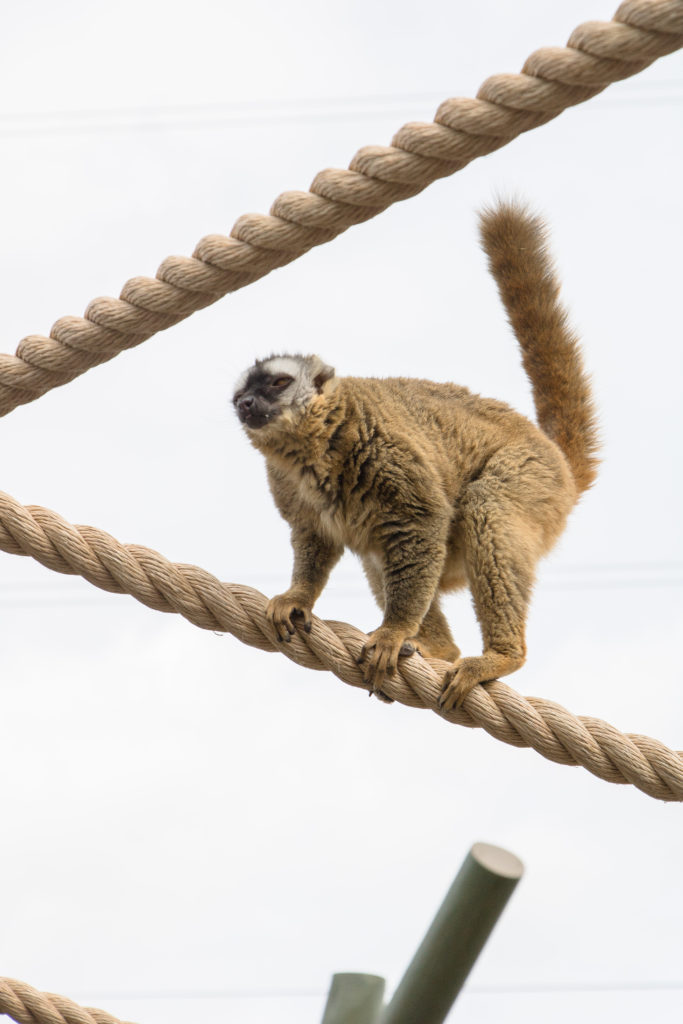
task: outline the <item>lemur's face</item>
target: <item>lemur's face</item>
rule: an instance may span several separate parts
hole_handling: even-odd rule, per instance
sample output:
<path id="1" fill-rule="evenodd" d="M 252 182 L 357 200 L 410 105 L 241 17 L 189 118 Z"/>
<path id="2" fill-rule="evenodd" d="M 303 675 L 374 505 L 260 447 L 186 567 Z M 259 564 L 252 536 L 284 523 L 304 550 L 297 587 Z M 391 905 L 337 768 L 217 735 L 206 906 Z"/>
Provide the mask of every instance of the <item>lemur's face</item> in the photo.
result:
<path id="1" fill-rule="evenodd" d="M 281 355 L 257 362 L 241 376 L 236 385 L 233 397 L 233 404 L 240 420 L 245 427 L 252 430 L 258 430 L 272 423 L 286 410 L 302 411 L 321 390 L 324 383 L 334 375 L 334 371 L 323 363 L 317 356 L 299 356 Z"/>

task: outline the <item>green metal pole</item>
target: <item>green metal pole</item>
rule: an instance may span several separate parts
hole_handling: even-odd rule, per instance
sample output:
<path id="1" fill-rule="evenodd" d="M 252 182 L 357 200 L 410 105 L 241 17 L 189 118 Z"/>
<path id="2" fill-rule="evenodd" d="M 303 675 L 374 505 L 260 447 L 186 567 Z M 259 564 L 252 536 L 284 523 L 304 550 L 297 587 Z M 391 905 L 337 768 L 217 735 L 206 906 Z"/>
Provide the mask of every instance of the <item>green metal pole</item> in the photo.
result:
<path id="1" fill-rule="evenodd" d="M 385 983 L 383 978 L 373 975 L 358 973 L 338 973 L 333 975 L 327 1002 L 321 1024 L 377 1024 L 382 1005 Z"/>
<path id="2" fill-rule="evenodd" d="M 477 842 L 470 851 L 381 1019 L 381 1024 L 443 1024 L 471 969 L 523 872 L 523 865 L 516 856 L 500 848 Z"/>

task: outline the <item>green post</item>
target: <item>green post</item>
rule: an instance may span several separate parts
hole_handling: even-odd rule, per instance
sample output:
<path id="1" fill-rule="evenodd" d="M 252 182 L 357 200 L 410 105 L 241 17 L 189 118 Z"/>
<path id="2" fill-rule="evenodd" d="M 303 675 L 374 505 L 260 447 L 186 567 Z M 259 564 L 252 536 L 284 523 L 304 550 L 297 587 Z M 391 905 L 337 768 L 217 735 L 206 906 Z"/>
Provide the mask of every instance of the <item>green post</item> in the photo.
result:
<path id="1" fill-rule="evenodd" d="M 376 1024 L 381 1010 L 385 983 L 383 978 L 373 975 L 358 973 L 338 973 L 333 975 L 330 989 L 323 1017 L 322 1024 Z"/>
<path id="2" fill-rule="evenodd" d="M 500 848 L 478 842 L 471 849 L 434 919 L 381 1018 L 381 1024 L 443 1024 L 471 969 L 523 872 L 523 865 L 516 856 Z"/>

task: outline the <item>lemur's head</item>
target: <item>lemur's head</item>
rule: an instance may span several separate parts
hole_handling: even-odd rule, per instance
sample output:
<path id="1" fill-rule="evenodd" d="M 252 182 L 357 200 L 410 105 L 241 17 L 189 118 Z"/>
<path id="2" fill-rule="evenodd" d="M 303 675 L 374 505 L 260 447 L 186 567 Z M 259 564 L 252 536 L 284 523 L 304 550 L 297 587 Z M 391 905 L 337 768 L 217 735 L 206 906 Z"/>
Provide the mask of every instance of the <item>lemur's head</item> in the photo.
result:
<path id="1" fill-rule="evenodd" d="M 250 430 L 260 429 L 273 422 L 287 410 L 295 414 L 304 410 L 315 396 L 321 393 L 325 383 L 334 377 L 334 369 L 326 364 L 316 355 L 303 356 L 284 354 L 257 361 L 251 368 L 244 372 L 236 383 L 233 399 L 233 405 L 242 424 Z"/>

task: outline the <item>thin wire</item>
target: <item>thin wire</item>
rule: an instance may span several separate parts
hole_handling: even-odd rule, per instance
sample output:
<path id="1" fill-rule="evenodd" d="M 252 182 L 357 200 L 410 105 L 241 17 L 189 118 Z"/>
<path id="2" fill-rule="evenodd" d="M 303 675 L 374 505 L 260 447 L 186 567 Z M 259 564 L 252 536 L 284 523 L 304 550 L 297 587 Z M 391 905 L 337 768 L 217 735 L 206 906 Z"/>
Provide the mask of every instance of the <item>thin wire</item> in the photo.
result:
<path id="1" fill-rule="evenodd" d="M 192 128 L 210 127 L 230 121 L 243 120 L 279 122 L 296 120 L 317 123 L 364 117 L 376 117 L 397 113 L 402 109 L 440 104 L 444 94 L 433 92 L 384 96 L 332 97 L 321 100 L 311 98 L 243 103 L 205 103 L 133 108 L 101 108 L 67 111 L 0 114 L 0 137 L 12 137 L 73 134 L 84 135 L 114 132 L 185 127 Z M 683 82 L 677 80 L 645 82 L 636 91 L 627 87 L 596 98 L 593 103 L 658 105 L 680 101 Z M 647 94 L 661 89 L 660 95 Z"/>
<path id="2" fill-rule="evenodd" d="M 683 572 L 683 563 L 677 562 L 638 563 L 599 563 L 559 567 L 551 572 L 543 581 L 542 586 L 545 591 L 570 592 L 612 589 L 621 590 L 683 586 L 683 575 L 662 575 L 668 570 L 676 574 Z M 104 600 L 121 596 L 105 592 L 91 591 L 88 596 L 82 596 L 75 591 L 82 585 L 80 580 L 74 580 L 71 588 L 63 582 L 29 582 L 21 581 L 0 583 L 0 607 L 21 609 L 62 606 L 66 607 L 93 606 Z M 626 572 L 631 575 L 610 578 L 568 579 L 552 579 L 552 572 L 561 575 L 565 573 L 572 575 L 582 573 L 615 573 Z M 363 586 L 338 578 L 335 593 L 347 595 L 358 593 Z M 253 583 L 277 585 L 274 574 L 253 574 L 249 576 Z M 650 578 L 632 575 L 634 572 L 655 573 Z M 11 596 L 22 592 L 29 594 L 24 597 Z"/>
<path id="3" fill-rule="evenodd" d="M 650 991 L 678 991 L 683 990 L 683 981 L 664 980 L 662 981 L 621 982 L 601 982 L 553 983 L 534 985 L 471 986 L 465 992 L 480 995 L 548 994 L 571 993 Z"/>
<path id="4" fill-rule="evenodd" d="M 626 572 L 630 573 L 665 572 L 683 573 L 683 561 L 613 562 L 580 563 L 573 565 L 559 565 L 547 570 L 547 575 L 568 573 L 573 574 L 584 573 Z M 50 589 L 54 587 L 54 583 L 43 581 L 30 582 L 24 581 L 12 581 L 8 582 L 0 582 L 0 590 L 17 590 Z M 271 573 L 256 572 L 250 574 L 252 579 L 264 581 L 275 580 L 277 574 Z M 73 576 L 74 583 L 81 583 Z M 336 578 L 341 579 L 344 573 Z M 666 581 L 669 577 L 662 577 Z"/>
<path id="5" fill-rule="evenodd" d="M 133 991 L 115 992 L 110 991 L 78 993 L 79 1000 L 112 1000 L 116 999 L 135 1000 L 198 1000 L 210 999 L 225 1000 L 322 998 L 328 993 L 322 990 L 246 989 L 242 990 Z M 480 995 L 508 995 L 613 992 L 683 991 L 683 980 L 658 980 L 660 981 L 555 983 L 526 985 L 470 985 L 463 994 Z"/>

